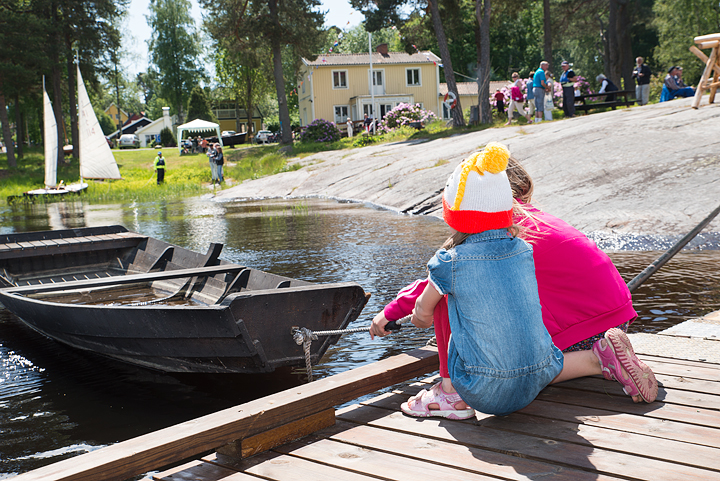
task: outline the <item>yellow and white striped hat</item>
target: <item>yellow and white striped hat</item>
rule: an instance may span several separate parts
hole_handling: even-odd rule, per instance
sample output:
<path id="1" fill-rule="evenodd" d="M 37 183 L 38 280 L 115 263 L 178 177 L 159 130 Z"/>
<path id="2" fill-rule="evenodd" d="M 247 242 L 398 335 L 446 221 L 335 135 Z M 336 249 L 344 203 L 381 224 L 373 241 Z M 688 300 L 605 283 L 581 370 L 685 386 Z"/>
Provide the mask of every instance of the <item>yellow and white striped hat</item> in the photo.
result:
<path id="1" fill-rule="evenodd" d="M 447 224 L 458 232 L 471 234 L 490 230 L 510 227 L 513 223 L 512 215 L 513 199 L 512 192 L 506 172 L 510 152 L 505 145 L 492 141 L 481 151 L 473 154 L 462 162 L 448 179 L 443 195 L 443 217 Z"/>

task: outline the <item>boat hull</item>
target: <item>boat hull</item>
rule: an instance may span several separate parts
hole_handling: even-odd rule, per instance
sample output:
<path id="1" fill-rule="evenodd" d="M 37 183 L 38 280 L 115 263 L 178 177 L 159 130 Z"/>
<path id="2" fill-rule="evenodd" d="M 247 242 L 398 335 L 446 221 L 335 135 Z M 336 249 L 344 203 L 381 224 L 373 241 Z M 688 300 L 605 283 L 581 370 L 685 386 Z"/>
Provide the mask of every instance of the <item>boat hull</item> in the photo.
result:
<path id="1" fill-rule="evenodd" d="M 36 235 L 22 234 L 3 245 L 36 246 L 14 253 L 0 253 L 0 272 L 14 272 L 0 291 L 0 303 L 31 328 L 63 344 L 147 368 L 176 373 L 267 373 L 281 367 L 305 367 L 305 354 L 302 346 L 296 344 L 292 337 L 294 327 L 304 327 L 313 331 L 342 329 L 359 317 L 368 297 L 360 286 L 354 283 L 314 284 L 290 279 L 218 260 L 219 249 L 211 250 L 204 256 L 151 238 L 135 237 L 124 229 L 96 231 L 77 229 L 74 237 L 57 238 L 58 231 L 48 231 L 63 253 L 54 254 L 56 246 L 41 245 Z M 104 256 L 134 270 L 131 278 L 120 275 L 69 281 L 66 264 L 76 265 L 86 259 L 94 265 L 102 265 Z M 112 298 L 136 289 L 153 292 L 162 296 L 172 293 L 180 285 L 195 285 L 194 289 L 167 302 L 145 304 L 110 302 L 97 304 L 93 296 Z M 164 274 L 179 277 L 177 269 L 215 269 L 240 271 L 240 275 L 214 274 L 192 284 L 189 277 L 156 280 L 147 285 L 133 284 L 129 287 L 120 285 L 124 279 L 157 279 L 153 271 L 165 265 Z M 329 347 L 339 340 L 337 336 L 319 338 L 311 343 L 310 360 L 317 364 Z M 50 292 L 25 292 L 39 285 L 52 287 Z M 96 252 L 88 252 L 92 248 L 81 244 L 83 239 L 94 239 Z M 63 278 L 57 278 L 56 271 L 63 271 Z M 136 275 L 137 269 L 151 272 Z"/>

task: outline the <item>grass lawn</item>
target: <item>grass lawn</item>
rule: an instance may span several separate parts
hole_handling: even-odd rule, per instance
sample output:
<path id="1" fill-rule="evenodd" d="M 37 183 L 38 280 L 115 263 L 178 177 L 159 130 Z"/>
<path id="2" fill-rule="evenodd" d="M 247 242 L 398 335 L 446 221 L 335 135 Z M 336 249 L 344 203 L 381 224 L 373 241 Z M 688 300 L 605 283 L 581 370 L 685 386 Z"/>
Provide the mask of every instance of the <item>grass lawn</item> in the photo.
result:
<path id="1" fill-rule="evenodd" d="M 123 179 L 115 181 L 88 181 L 89 187 L 82 195 L 85 200 L 98 203 L 113 202 L 143 202 L 163 198 L 168 199 L 199 195 L 210 191 L 210 168 L 206 154 L 180 155 L 177 148 L 163 148 L 163 154 L 166 159 L 165 183 L 160 186 L 156 185 L 153 163 L 157 149 L 136 149 L 112 150 Z M 287 159 L 294 157 L 302 157 L 324 151 L 347 149 L 361 147 L 369 144 L 418 139 L 433 139 L 495 127 L 501 127 L 506 119 L 500 118 L 491 124 L 459 128 L 446 127 L 443 121 L 433 122 L 421 130 L 403 127 L 382 135 L 345 138 L 333 143 L 295 143 L 291 149 L 282 149 L 278 144 L 262 145 L 242 145 L 224 150 L 225 155 L 224 176 L 227 184 L 234 185 L 244 180 L 262 177 L 288 170 Z M 17 160 L 17 168 L 7 169 L 7 154 L 0 154 L 0 202 L 6 202 L 8 197 L 19 195 L 26 191 L 44 187 L 44 163 L 42 147 L 26 148 L 24 157 Z M 70 159 L 58 167 L 57 179 L 69 184 L 79 181 L 79 164 L 77 159 Z M 522 119 L 518 123 L 522 124 L 526 121 Z"/>

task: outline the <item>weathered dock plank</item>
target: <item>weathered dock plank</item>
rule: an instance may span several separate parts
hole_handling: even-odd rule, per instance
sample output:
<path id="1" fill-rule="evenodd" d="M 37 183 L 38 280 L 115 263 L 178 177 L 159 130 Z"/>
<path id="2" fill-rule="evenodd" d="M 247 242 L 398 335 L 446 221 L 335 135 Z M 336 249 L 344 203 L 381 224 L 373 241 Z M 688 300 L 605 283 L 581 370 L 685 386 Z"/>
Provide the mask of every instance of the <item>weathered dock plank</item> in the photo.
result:
<path id="1" fill-rule="evenodd" d="M 304 479 L 325 479 L 328 466 L 340 471 L 334 479 L 373 479 L 416 480 L 418 475 L 466 480 L 500 479 L 595 480 L 603 481 L 625 479 L 655 481 L 686 479 L 703 480 L 720 480 L 720 398 L 717 394 L 720 383 L 720 365 L 655 357 L 647 359 L 660 374 L 661 396 L 655 403 L 633 403 L 617 383 L 598 377 L 584 378 L 546 388 L 536 400 L 524 409 L 505 417 L 477 414 L 476 419 L 461 421 L 432 418 L 418 419 L 403 415 L 398 406 L 422 387 L 436 381 L 434 377 L 416 383 L 400 385 L 396 390 L 336 411 L 337 423 L 297 441 L 274 448 L 271 454 L 242 459 L 213 454 L 194 462 L 154 476 L 156 480 L 169 481 L 191 478 L 177 477 L 183 473 L 202 472 L 202 466 L 222 466 L 238 474 L 257 476 L 267 480 Z M 290 463 L 290 459 L 303 460 L 301 476 L 291 478 L 275 464 Z M 236 479 L 234 474 L 227 477 L 192 478 L 220 480 Z M 684 377 L 694 375 L 686 369 L 697 369 L 696 377 Z"/>

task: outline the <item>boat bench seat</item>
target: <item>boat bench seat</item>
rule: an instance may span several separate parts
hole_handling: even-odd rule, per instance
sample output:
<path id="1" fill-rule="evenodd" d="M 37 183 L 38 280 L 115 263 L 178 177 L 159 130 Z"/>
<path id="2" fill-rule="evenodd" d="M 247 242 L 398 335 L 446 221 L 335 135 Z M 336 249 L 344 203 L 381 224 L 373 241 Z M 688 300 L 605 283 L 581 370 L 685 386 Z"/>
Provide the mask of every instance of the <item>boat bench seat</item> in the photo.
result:
<path id="1" fill-rule="evenodd" d="M 41 255 L 53 255 L 121 248 L 134 247 L 149 237 L 131 232 L 120 232 L 108 234 L 46 239 L 12 243 L 0 243 L 0 259 L 31 257 Z"/>

